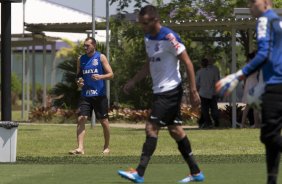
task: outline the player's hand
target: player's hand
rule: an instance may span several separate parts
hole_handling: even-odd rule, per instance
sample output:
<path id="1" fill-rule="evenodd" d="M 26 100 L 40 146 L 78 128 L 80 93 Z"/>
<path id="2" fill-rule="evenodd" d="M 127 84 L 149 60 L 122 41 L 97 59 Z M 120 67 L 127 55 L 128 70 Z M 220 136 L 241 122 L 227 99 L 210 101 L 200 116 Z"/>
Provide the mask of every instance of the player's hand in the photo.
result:
<path id="1" fill-rule="evenodd" d="M 190 100 L 192 108 L 193 109 L 198 109 L 200 107 L 200 103 L 201 103 L 200 97 L 197 91 L 195 90 L 190 90 Z"/>
<path id="2" fill-rule="evenodd" d="M 135 82 L 133 80 L 129 80 L 124 86 L 123 89 L 124 93 L 128 95 L 132 89 L 135 85 Z"/>
<path id="3" fill-rule="evenodd" d="M 241 69 L 237 73 L 231 74 L 222 79 L 217 82 L 215 88 L 216 88 L 216 92 L 220 95 L 218 96 L 226 96 L 228 95 L 235 89 L 241 79 L 242 80 L 244 77 L 244 75 Z"/>
<path id="4" fill-rule="evenodd" d="M 93 74 L 92 77 L 93 80 L 101 80 L 102 79 L 102 75 L 97 74 Z"/>
<path id="5" fill-rule="evenodd" d="M 76 81 L 79 88 L 82 88 L 84 85 L 84 81 L 82 77 L 81 77 Z"/>

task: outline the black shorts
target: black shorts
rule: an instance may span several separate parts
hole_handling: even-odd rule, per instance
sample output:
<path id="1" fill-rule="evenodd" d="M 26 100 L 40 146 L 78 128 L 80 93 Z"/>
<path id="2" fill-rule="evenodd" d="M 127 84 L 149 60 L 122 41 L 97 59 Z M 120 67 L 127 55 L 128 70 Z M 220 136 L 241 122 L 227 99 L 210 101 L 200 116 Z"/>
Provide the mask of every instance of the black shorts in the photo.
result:
<path id="1" fill-rule="evenodd" d="M 79 116 L 86 116 L 90 117 L 92 116 L 92 112 L 94 109 L 97 120 L 98 119 L 103 119 L 108 118 L 108 100 L 106 96 L 97 96 L 93 97 L 81 97 L 79 104 Z"/>
<path id="2" fill-rule="evenodd" d="M 281 95 L 282 88 L 282 84 L 278 84 L 276 85 L 267 85 L 265 89 L 265 93 L 262 96 L 262 112 L 261 110 L 262 115 L 261 136 L 261 141 L 266 144 L 273 144 L 278 148 L 280 147 L 276 145 L 276 141 L 280 139 L 281 135 L 282 123 L 282 93 Z"/>
<path id="3" fill-rule="evenodd" d="M 181 125 L 182 123 L 181 113 L 181 109 L 180 109 L 183 92 L 182 85 L 179 85 L 178 87 L 172 90 L 166 92 L 155 94 L 153 96 L 152 111 L 150 116 L 149 119 L 150 122 L 156 123 L 160 126 L 177 125 Z"/>

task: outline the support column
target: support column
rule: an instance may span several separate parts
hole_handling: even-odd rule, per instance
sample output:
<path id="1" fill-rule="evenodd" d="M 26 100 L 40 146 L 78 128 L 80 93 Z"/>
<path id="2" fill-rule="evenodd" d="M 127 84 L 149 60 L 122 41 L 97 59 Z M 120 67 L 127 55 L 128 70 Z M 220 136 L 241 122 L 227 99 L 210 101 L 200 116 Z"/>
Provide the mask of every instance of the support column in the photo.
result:
<path id="1" fill-rule="evenodd" d="M 25 74 L 26 66 L 25 67 L 26 64 L 25 51 L 26 53 L 25 48 L 26 47 L 22 47 L 22 93 L 21 108 L 21 119 L 24 120 L 25 118 L 25 92 L 26 76 Z"/>
<path id="2" fill-rule="evenodd" d="M 52 63 L 52 67 L 51 78 L 51 87 L 54 87 L 56 80 L 57 62 L 56 64 L 56 43 L 53 43 L 51 46 L 51 56 L 52 60 L 51 58 Z"/>
<path id="3" fill-rule="evenodd" d="M 11 2 L 6 1 L 1 3 L 1 56 L 1 120 L 4 121 L 10 121 L 11 119 Z"/>
<path id="4" fill-rule="evenodd" d="M 29 58 L 30 54 L 30 50 L 28 45 L 27 49 L 26 60 L 26 102 L 27 100 L 26 107 L 27 115 L 29 114 L 30 110 L 30 56 Z M 28 117 L 27 118 L 28 120 Z"/>
<path id="5" fill-rule="evenodd" d="M 95 17 L 96 19 L 95 12 L 95 0 L 92 0 L 92 36 L 95 40 L 96 33 L 95 35 L 96 29 L 95 24 L 96 22 Z M 91 123 L 91 127 L 92 129 L 95 125 L 96 123 L 96 119 L 95 112 L 93 109 L 92 114 Z M 89 38 L 89 33 L 87 33 L 88 35 Z"/>
<path id="6" fill-rule="evenodd" d="M 43 107 L 45 107 L 46 109 L 47 105 L 47 71 L 46 56 L 46 43 L 45 36 L 43 36 Z"/>
<path id="7" fill-rule="evenodd" d="M 109 17 L 109 0 L 106 0 L 106 55 L 109 62 L 110 62 L 110 50 L 109 43 L 110 39 L 109 28 L 109 20 L 110 22 Z M 110 104 L 110 82 L 108 79 L 106 82 L 107 89 L 106 87 L 107 91 L 107 95 L 109 106 Z"/>
<path id="8" fill-rule="evenodd" d="M 231 41 L 232 45 L 232 62 L 231 73 L 235 73 L 236 71 L 236 59 L 237 61 L 236 54 L 236 29 L 234 28 L 232 28 L 232 43 Z M 234 91 L 232 93 L 232 127 L 235 128 L 236 128 L 237 120 L 236 103 L 236 89 L 234 89 Z"/>
<path id="9" fill-rule="evenodd" d="M 35 59 L 35 47 L 34 38 L 34 34 L 33 36 L 32 52 L 32 105 L 35 106 L 36 94 L 36 70 L 35 66 L 36 68 Z"/>

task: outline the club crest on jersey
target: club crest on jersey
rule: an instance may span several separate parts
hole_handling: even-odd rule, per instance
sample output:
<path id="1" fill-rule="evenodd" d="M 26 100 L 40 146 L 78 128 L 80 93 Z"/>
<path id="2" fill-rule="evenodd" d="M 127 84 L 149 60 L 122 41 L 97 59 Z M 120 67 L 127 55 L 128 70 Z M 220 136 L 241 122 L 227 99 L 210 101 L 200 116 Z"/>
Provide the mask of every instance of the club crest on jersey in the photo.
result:
<path id="1" fill-rule="evenodd" d="M 99 65 L 98 64 L 98 59 L 93 59 L 92 61 L 92 65 L 95 66 Z"/>
<path id="2" fill-rule="evenodd" d="M 156 52 L 160 50 L 160 44 L 158 42 L 155 46 L 155 50 L 154 48 L 155 52 Z"/>

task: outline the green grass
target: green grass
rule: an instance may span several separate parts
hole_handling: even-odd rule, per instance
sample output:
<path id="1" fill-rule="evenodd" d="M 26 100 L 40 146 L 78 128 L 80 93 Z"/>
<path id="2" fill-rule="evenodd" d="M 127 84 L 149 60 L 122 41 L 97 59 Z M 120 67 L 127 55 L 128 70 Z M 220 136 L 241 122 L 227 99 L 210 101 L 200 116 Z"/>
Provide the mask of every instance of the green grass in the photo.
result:
<path id="1" fill-rule="evenodd" d="M 120 178 L 116 173 L 117 170 L 126 168 L 130 165 L 124 164 L 115 164 L 109 165 L 101 164 L 97 165 L 93 164 L 74 164 L 63 165 L 59 164 L 55 165 L 32 165 L 28 164 L 26 165 L 0 165 L 1 172 L 0 173 L 0 184 L 61 184 L 65 183 L 70 184 L 75 184 L 79 183 L 88 184 L 88 183 L 95 184 L 115 184 L 130 183 Z M 223 164 L 218 163 L 218 164 L 201 164 L 206 176 L 206 181 L 203 183 L 210 184 L 261 184 L 265 183 L 265 164 L 261 163 L 251 163 Z M 154 184 L 158 183 L 163 184 L 171 184 L 183 178 L 187 172 L 187 166 L 183 164 L 151 164 L 148 168 L 145 179 L 147 184 Z M 281 177 L 278 179 L 281 181 Z"/>
<path id="2" fill-rule="evenodd" d="M 226 129 L 222 130 L 186 130 L 187 133 L 192 143 L 195 155 L 255 155 L 264 153 L 264 147 L 259 141 L 259 130 L 255 129 L 245 129 L 241 130 L 237 129 Z M 44 157 L 65 156 L 69 150 L 75 148 L 76 144 L 76 129 L 75 125 L 34 125 L 20 125 L 18 135 L 18 156 L 22 157 L 26 156 L 31 157 Z M 112 128 L 111 131 L 111 156 L 139 156 L 143 142 L 145 138 L 144 130 L 136 129 Z M 103 135 L 101 126 L 97 126 L 92 129 L 87 124 L 87 131 L 85 141 L 85 146 L 86 156 L 101 156 L 101 152 L 103 147 Z M 178 155 L 178 151 L 175 142 L 170 137 L 167 130 L 162 130 L 159 135 L 158 146 L 155 155 L 163 156 L 170 155 Z"/>
<path id="3" fill-rule="evenodd" d="M 74 183 L 81 183 L 85 184 L 90 183 L 98 184 L 103 183 L 115 184 L 128 183 L 117 176 L 116 171 L 119 169 L 126 169 L 129 167 L 135 167 L 138 162 L 141 149 L 145 137 L 144 130 L 136 129 L 111 128 L 111 155 L 102 157 L 103 139 L 102 129 L 99 125 L 92 129 L 87 124 L 87 133 L 85 141 L 85 147 L 86 155 L 82 156 L 68 156 L 68 151 L 76 147 L 76 126 L 71 124 L 65 125 L 27 125 L 20 124 L 18 133 L 17 164 L 0 164 L 0 184 L 51 183 L 65 183 L 69 184 Z M 186 130 L 187 133 L 192 143 L 193 151 L 207 177 L 206 184 L 258 184 L 265 182 L 264 146 L 259 141 L 259 130 L 255 129 L 226 129 L 224 130 Z M 170 137 L 166 129 L 160 132 L 158 146 L 147 172 L 146 177 L 146 183 L 174 183 L 186 175 L 188 171 L 187 167 L 180 156 L 175 143 Z"/>

